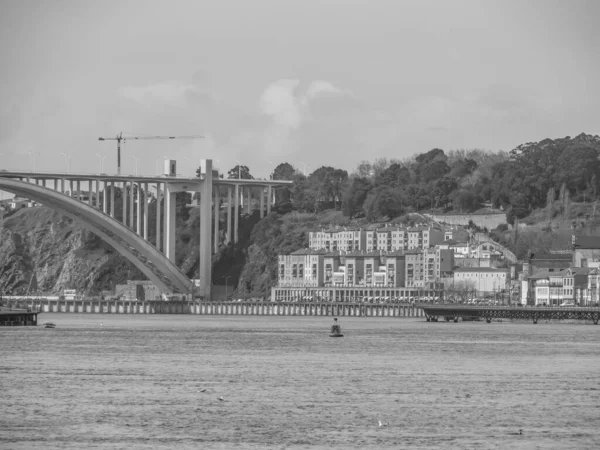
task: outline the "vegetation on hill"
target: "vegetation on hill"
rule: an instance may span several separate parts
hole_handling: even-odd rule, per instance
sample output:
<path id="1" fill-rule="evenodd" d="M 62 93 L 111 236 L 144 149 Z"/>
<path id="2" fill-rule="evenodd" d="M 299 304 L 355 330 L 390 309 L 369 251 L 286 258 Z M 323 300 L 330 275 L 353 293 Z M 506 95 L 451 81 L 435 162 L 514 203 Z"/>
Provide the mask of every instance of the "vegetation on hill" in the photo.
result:
<path id="1" fill-rule="evenodd" d="M 263 297 L 277 281 L 277 255 L 289 253 L 308 245 L 308 232 L 332 225 L 368 227 L 381 222 L 412 224 L 426 221 L 421 213 L 434 211 L 469 213 L 486 205 L 505 210 L 508 222 L 515 227 L 502 226 L 490 233 L 493 238 L 509 248 L 521 259 L 532 251 L 569 248 L 572 234 L 596 232 L 598 226 L 596 204 L 600 179 L 600 137 L 582 134 L 574 138 L 550 139 L 522 145 L 508 153 L 477 150 L 455 150 L 447 152 L 435 149 L 408 159 L 378 159 L 374 162 L 362 161 L 353 173 L 333 167 L 321 167 L 306 176 L 288 163 L 278 164 L 272 175 L 273 179 L 293 180 L 293 185 L 276 191 L 277 208 L 261 222 L 257 212 L 250 215 L 240 214 L 239 242 L 221 246 L 213 259 L 213 283 L 237 287 L 237 296 Z M 10 214 L 4 220 L 0 253 L 0 289 L 5 293 L 23 293 L 34 290 L 56 292 L 67 287 L 94 294 L 130 279 L 144 279 L 143 274 L 101 240 L 64 217 L 42 207 Z M 199 210 L 191 205 L 192 197 L 187 193 L 178 193 L 177 198 L 177 217 L 176 264 L 192 279 L 198 274 Z M 156 200 L 150 202 L 149 241 L 155 243 Z M 253 178 L 247 166 L 236 166 L 226 173 L 229 178 Z M 122 193 L 116 189 L 116 215 L 120 218 Z M 225 224 L 222 216 L 221 237 L 224 242 Z"/>

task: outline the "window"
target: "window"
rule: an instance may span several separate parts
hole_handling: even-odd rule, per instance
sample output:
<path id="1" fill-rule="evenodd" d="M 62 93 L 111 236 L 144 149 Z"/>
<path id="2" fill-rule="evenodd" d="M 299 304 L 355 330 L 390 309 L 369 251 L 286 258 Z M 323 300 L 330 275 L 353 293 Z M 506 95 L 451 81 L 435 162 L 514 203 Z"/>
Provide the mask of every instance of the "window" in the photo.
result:
<path id="1" fill-rule="evenodd" d="M 304 266 L 303 264 L 299 264 L 299 278 L 303 279 L 304 277 Z"/>
<path id="2" fill-rule="evenodd" d="M 279 278 L 282 279 L 284 278 L 285 270 L 285 266 L 284 264 L 280 264 Z"/>
<path id="3" fill-rule="evenodd" d="M 292 266 L 292 276 L 293 278 L 297 278 L 297 266 L 298 265 L 294 264 Z"/>
<path id="4" fill-rule="evenodd" d="M 312 278 L 315 279 L 317 278 L 317 264 L 313 264 L 312 267 Z"/>

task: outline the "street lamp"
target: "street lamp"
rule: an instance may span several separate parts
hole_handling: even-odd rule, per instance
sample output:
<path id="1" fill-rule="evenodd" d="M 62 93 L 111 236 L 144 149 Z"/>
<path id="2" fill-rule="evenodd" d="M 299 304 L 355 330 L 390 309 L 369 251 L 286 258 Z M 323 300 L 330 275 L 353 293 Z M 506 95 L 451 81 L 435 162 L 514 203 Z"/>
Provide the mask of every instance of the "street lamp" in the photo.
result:
<path id="1" fill-rule="evenodd" d="M 65 152 L 61 152 L 61 155 L 63 155 L 65 159 L 65 164 L 67 168 L 67 173 L 70 173 L 70 162 L 71 156 L 66 154 Z"/>
<path id="2" fill-rule="evenodd" d="M 104 160 L 106 157 L 107 156 L 103 156 L 99 154 L 95 154 L 100 158 L 101 162 L 101 169 L 100 173 L 103 174 L 104 172 L 103 168 Z"/>
<path id="3" fill-rule="evenodd" d="M 307 164 L 302 161 L 299 160 L 300 163 L 304 165 L 304 175 L 306 176 L 307 169 L 310 165 L 311 164 Z"/>
<path id="4" fill-rule="evenodd" d="M 33 152 L 28 151 L 27 152 L 30 156 L 30 161 L 32 158 L 33 162 L 33 173 L 35 173 L 36 166 L 35 168 L 35 166 L 36 156 L 39 155 L 39 152 L 31 153 Z"/>
<path id="5" fill-rule="evenodd" d="M 274 170 L 271 170 L 270 173 L 270 180 L 273 180 L 274 172 Z M 274 163 L 272 161 L 268 160 L 266 161 L 270 164 L 272 165 L 270 166 L 274 166 Z"/>

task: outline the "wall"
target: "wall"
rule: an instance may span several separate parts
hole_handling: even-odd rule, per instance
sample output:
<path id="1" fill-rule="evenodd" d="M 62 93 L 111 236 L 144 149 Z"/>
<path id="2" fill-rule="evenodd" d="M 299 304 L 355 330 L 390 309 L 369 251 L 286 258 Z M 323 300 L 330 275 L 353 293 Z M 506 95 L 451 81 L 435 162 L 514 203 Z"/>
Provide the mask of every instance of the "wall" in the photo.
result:
<path id="1" fill-rule="evenodd" d="M 121 301 L 81 301 L 39 300 L 35 303 L 30 303 L 15 301 L 9 301 L 7 305 L 16 308 L 30 307 L 41 313 L 66 312 L 73 313 L 128 314 L 185 314 L 208 315 L 264 315 L 287 316 L 343 316 L 366 317 L 420 317 L 424 315 L 421 308 L 413 304 L 379 304 L 345 303 L 290 303 L 268 302 L 199 302 L 151 301 L 143 302 Z"/>
<path id="2" fill-rule="evenodd" d="M 470 220 L 476 225 L 482 228 L 485 227 L 489 230 L 495 229 L 499 224 L 507 224 L 505 213 L 499 213 L 495 214 L 450 214 L 446 215 L 442 214 L 425 214 L 423 215 L 437 222 L 453 225 L 468 225 Z"/>

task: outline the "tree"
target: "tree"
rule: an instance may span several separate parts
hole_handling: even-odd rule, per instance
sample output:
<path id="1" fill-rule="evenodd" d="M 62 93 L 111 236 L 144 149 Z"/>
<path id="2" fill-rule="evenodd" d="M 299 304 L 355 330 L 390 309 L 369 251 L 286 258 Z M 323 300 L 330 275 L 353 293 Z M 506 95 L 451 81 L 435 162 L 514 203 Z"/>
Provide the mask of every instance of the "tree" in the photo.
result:
<path id="1" fill-rule="evenodd" d="M 437 148 L 416 157 L 418 180 L 425 183 L 440 178 L 449 172 L 450 168 L 447 163 L 447 158 L 443 150 Z"/>
<path id="2" fill-rule="evenodd" d="M 292 180 L 296 172 L 295 168 L 291 164 L 287 163 L 281 163 L 274 169 L 272 179 L 275 180 Z"/>
<path id="3" fill-rule="evenodd" d="M 356 177 L 348 184 L 343 194 L 342 209 L 344 215 L 351 218 L 358 214 L 361 210 L 369 192 L 374 187 L 367 178 L 361 177 Z"/>
<path id="4" fill-rule="evenodd" d="M 292 165 L 286 162 L 278 165 L 274 170 L 272 176 L 272 180 L 293 180 L 296 173 L 296 171 Z M 291 188 L 287 186 L 282 186 L 275 191 L 275 200 L 277 204 L 281 204 L 290 202 L 292 194 L 291 193 Z"/>
<path id="5" fill-rule="evenodd" d="M 385 185 L 393 187 L 405 186 L 411 183 L 412 176 L 410 170 L 405 166 L 398 163 L 393 163 L 381 173 L 380 177 L 377 180 L 377 185 Z"/>
<path id="6" fill-rule="evenodd" d="M 453 202 L 454 208 L 462 212 L 469 212 L 475 209 L 478 205 L 477 198 L 472 192 L 465 190 L 460 190 L 456 195 Z"/>
<path id="7" fill-rule="evenodd" d="M 252 175 L 251 175 L 248 167 L 244 165 L 239 165 L 239 164 L 235 166 L 235 167 L 228 171 L 228 179 L 254 179 Z"/>

